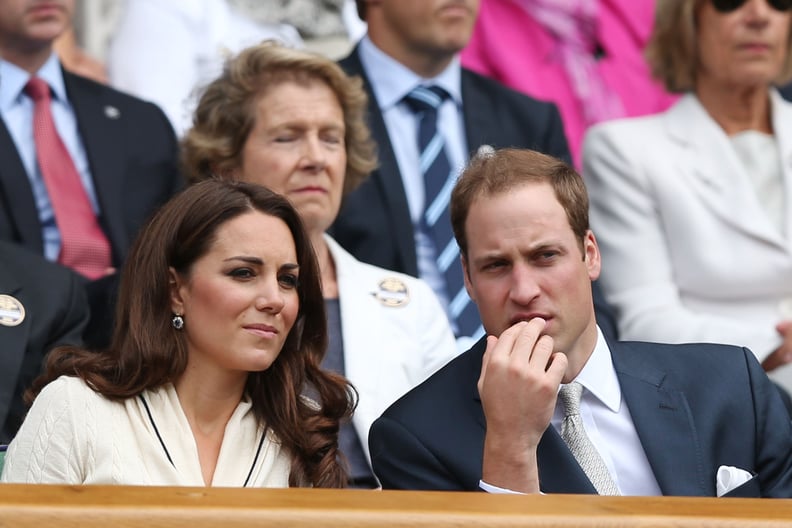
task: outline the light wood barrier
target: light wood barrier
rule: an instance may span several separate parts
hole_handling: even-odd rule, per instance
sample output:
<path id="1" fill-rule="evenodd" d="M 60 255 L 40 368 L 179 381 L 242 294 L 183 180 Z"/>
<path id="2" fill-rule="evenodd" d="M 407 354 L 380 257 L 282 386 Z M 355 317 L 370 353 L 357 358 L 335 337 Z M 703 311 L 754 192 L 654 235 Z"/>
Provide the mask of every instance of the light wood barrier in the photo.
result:
<path id="1" fill-rule="evenodd" d="M 720 526 L 739 528 L 792 526 L 792 500 L 751 499 L 602 497 L 571 495 L 525 496 L 499 496 L 473 493 L 287 489 L 288 490 L 187 488 L 167 487 L 0 485 L 0 527 L 26 528 L 161 527 L 193 528 L 258 526 L 326 527 L 516 527 L 651 527 L 696 528 Z"/>

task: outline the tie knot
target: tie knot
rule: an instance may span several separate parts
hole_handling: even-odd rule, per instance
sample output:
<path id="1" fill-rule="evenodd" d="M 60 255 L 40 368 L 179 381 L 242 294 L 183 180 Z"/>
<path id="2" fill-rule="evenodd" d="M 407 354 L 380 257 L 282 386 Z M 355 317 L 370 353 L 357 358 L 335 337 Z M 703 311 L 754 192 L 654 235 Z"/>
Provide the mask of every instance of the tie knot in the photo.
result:
<path id="1" fill-rule="evenodd" d="M 558 394 L 564 406 L 565 412 L 565 417 L 577 415 L 580 413 L 580 404 L 583 388 L 581 384 L 577 382 L 573 382 L 565 385 L 562 385 Z"/>
<path id="2" fill-rule="evenodd" d="M 438 86 L 433 85 L 431 86 L 419 86 L 415 88 L 404 97 L 404 101 L 408 104 L 414 113 L 420 113 L 429 111 L 436 112 L 439 107 L 450 95 L 444 89 Z"/>
<path id="3" fill-rule="evenodd" d="M 24 91 L 36 102 L 43 100 L 48 100 L 50 97 L 50 88 L 47 82 L 38 77 L 31 77 L 25 87 Z"/>

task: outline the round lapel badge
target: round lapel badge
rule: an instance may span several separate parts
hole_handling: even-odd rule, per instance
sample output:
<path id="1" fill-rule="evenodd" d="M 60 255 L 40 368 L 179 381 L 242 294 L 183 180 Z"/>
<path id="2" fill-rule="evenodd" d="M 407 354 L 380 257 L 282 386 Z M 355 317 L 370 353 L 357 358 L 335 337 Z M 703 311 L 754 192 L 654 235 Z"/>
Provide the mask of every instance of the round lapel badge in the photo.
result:
<path id="1" fill-rule="evenodd" d="M 0 294 L 0 325 L 12 327 L 22 323 L 25 317 L 25 309 L 21 302 L 12 296 L 4 294 Z"/>
<path id="2" fill-rule="evenodd" d="M 380 281 L 378 285 L 378 291 L 371 293 L 377 300 L 385 306 L 392 307 L 406 306 L 410 300 L 410 295 L 406 284 L 400 279 L 393 277 L 389 277 Z"/>

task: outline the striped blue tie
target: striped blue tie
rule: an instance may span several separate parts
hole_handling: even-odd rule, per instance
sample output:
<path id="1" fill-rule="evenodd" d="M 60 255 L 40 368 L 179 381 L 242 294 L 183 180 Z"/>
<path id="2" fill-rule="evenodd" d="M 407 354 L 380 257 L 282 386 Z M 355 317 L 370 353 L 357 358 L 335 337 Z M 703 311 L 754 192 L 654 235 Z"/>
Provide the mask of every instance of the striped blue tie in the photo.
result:
<path id="1" fill-rule="evenodd" d="M 459 261 L 459 249 L 454 237 L 450 221 L 449 206 L 450 197 L 455 181 L 455 175 L 452 171 L 445 149 L 444 140 L 437 127 L 437 116 L 439 107 L 450 94 L 438 86 L 418 86 L 403 99 L 419 119 L 418 144 L 420 155 L 420 170 L 423 176 L 425 189 L 425 209 L 421 220 L 423 229 L 430 235 L 435 247 L 436 262 L 440 273 L 444 276 L 449 302 L 449 313 L 458 336 L 478 336 L 483 334 L 477 309 L 465 291 L 462 270 Z"/>

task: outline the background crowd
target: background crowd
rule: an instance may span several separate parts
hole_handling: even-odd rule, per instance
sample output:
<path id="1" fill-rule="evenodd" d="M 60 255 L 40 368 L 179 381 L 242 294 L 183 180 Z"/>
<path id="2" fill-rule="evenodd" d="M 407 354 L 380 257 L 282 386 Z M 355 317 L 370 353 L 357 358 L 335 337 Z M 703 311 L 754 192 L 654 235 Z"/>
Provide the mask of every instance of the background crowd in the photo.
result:
<path id="1" fill-rule="evenodd" d="M 791 496 L 792 286 L 792 124 L 792 0 L 346 0 L 277 3 L 255 13 L 241 1 L 126 0 L 105 57 L 90 57 L 72 24 L 77 1 L 0 0 L 0 341 L 7 363 L 0 376 L 0 443 L 11 443 L 2 481 L 139 484 L 364 487 L 714 495 L 717 467 L 746 467 L 753 477 L 716 494 Z M 691 399 L 689 417 L 702 449 L 673 451 L 691 467 L 708 466 L 699 476 L 665 459 L 674 443 L 691 432 L 645 410 L 647 397 L 631 385 L 636 378 Z M 598 481 L 567 440 L 567 386 L 582 387 L 576 399 L 608 480 Z M 750 440 L 718 438 L 730 412 L 757 432 Z M 542 468 L 560 465 L 583 479 L 580 487 L 554 482 Z M 514 374 L 549 391 L 517 392 Z M 463 435 L 462 447 L 451 449 L 447 434 Z M 703 478 L 713 486 L 687 486 Z"/>

